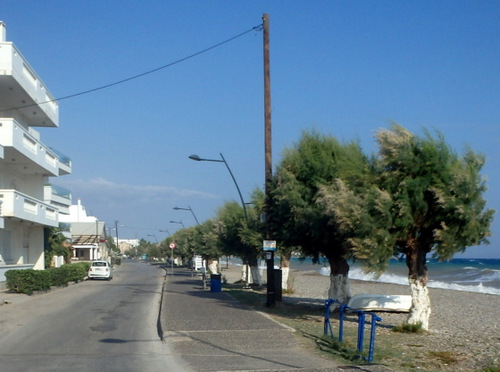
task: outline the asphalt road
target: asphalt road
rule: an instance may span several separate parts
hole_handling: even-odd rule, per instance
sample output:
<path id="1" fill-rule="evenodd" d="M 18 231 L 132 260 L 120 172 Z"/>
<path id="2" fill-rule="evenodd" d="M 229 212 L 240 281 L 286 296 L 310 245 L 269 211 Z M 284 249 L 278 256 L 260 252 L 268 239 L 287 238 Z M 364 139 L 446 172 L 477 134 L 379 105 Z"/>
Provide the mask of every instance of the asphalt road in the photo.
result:
<path id="1" fill-rule="evenodd" d="M 61 289 L 55 289 L 45 294 L 24 297 L 20 300 L 0 307 L 0 368 L 1 372 L 36 371 L 92 371 L 96 370 L 109 371 L 185 371 L 189 370 L 178 356 L 173 355 L 168 345 L 160 339 L 161 334 L 157 327 L 162 287 L 165 271 L 157 267 L 133 261 L 125 261 L 115 273 L 112 281 L 91 280 Z"/>

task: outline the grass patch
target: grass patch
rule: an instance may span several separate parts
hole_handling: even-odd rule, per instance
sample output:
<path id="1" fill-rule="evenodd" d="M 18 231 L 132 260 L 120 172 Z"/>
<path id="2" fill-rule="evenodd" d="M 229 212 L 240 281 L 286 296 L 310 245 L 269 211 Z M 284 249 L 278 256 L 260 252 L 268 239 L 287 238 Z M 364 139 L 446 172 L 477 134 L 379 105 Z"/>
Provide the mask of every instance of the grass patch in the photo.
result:
<path id="1" fill-rule="evenodd" d="M 452 352 L 444 351 L 432 351 L 427 354 L 431 357 L 446 365 L 450 365 L 455 363 L 459 360 Z"/>
<path id="2" fill-rule="evenodd" d="M 420 322 L 415 324 L 404 323 L 398 326 L 396 326 L 391 330 L 394 332 L 407 333 L 422 334 L 425 332 L 422 327 L 422 323 Z"/>
<path id="3" fill-rule="evenodd" d="M 491 367 L 481 370 L 481 372 L 500 372 L 500 364 L 499 366 L 495 366 Z"/>
<path id="4" fill-rule="evenodd" d="M 224 290 L 240 302 L 258 311 L 264 312 L 280 322 L 295 329 L 298 342 L 305 348 L 315 353 L 337 360 L 341 360 L 346 364 L 364 364 L 356 349 L 356 336 L 357 332 L 354 327 L 344 327 L 344 342 L 340 343 L 336 338 L 332 338 L 324 335 L 324 306 L 315 307 L 284 303 L 277 303 L 275 307 L 271 308 L 267 307 L 267 294 L 265 289 L 259 290 L 248 290 L 242 289 L 236 285 L 225 285 Z M 367 358 L 368 351 L 368 347 L 366 347 L 364 355 Z M 338 333 L 338 327 L 333 331 Z M 364 339 L 369 341 L 369 335 Z"/>
<path id="5" fill-rule="evenodd" d="M 332 313 L 330 320 L 334 338 L 324 335 L 324 306 L 318 302 L 314 303 L 307 302 L 293 303 L 285 301 L 272 308 L 267 307 L 267 294 L 265 288 L 243 289 L 241 284 L 226 284 L 223 289 L 227 293 L 243 304 L 258 311 L 265 313 L 280 322 L 296 330 L 294 334 L 298 343 L 304 348 L 325 358 L 330 358 L 344 365 L 360 365 L 368 363 L 358 357 L 357 345 L 358 317 L 352 313 L 346 313 L 344 320 L 344 340 L 341 344 L 337 339 L 339 328 L 338 313 Z M 424 331 L 419 325 L 411 325 L 404 323 L 396 327 L 382 321 L 377 325 L 375 342 L 374 363 L 384 365 L 397 372 L 411 372 L 416 370 L 429 372 L 446 371 L 456 371 L 465 356 L 454 352 L 433 350 L 428 345 L 429 332 Z M 370 331 L 371 323 L 367 321 L 365 328 L 363 357 L 367 357 L 369 349 Z M 500 372 L 500 368 L 495 362 L 491 367 L 476 372 Z"/>

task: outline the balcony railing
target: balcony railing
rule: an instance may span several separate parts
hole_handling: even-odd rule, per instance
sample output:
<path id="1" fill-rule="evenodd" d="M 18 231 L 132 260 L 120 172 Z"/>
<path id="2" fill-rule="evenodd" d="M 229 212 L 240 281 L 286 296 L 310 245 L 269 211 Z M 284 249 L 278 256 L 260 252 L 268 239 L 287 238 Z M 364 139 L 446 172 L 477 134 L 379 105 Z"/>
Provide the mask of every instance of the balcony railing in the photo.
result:
<path id="1" fill-rule="evenodd" d="M 59 167 L 60 171 L 59 173 L 60 177 L 61 175 L 70 174 L 71 172 L 72 163 L 70 158 L 61 152 L 57 150 L 52 147 L 48 147 L 57 157 L 59 161 Z"/>
<path id="2" fill-rule="evenodd" d="M 0 218 L 6 218 L 11 217 L 47 226 L 56 227 L 58 226 L 58 210 L 50 205 L 20 192 L 9 189 L 0 189 L 0 201 L 2 205 Z"/>
<path id="3" fill-rule="evenodd" d="M 14 150 L 20 155 L 44 169 L 47 175 L 56 176 L 71 173 L 71 161 L 65 156 L 64 162 L 60 160 L 59 155 L 39 140 L 36 132 L 27 130 L 13 119 L 7 118 L 5 119 L 0 119 L 0 145 L 3 146 L 5 152 Z M 10 153 L 13 155 L 8 158 L 15 158 L 17 153 Z"/>
<path id="4" fill-rule="evenodd" d="M 65 214 L 70 214 L 69 207 L 71 206 L 72 200 L 71 192 L 64 188 L 56 185 L 46 184 L 44 187 L 44 202 L 49 203 L 53 207 L 58 209 L 60 213 Z"/>
<path id="5" fill-rule="evenodd" d="M 36 73 L 12 42 L 0 42 L 0 70 L 4 70 L 3 79 L 0 83 L 0 89 L 2 93 L 2 101 L 0 104 L 0 111 L 4 111 L 7 115 L 9 110 L 17 110 L 23 112 L 30 125 L 37 126 L 43 126 L 58 127 L 59 115 L 58 104 L 48 90 Z"/>

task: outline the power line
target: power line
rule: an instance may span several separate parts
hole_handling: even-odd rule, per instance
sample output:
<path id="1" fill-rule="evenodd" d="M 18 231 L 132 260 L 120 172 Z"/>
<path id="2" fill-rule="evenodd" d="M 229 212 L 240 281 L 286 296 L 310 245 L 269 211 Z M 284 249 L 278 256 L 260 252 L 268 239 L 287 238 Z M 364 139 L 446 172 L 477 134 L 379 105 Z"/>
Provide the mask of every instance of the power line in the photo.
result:
<path id="1" fill-rule="evenodd" d="M 37 103 L 6 109 L 0 111 L 7 111 L 26 108 L 56 101 L 60 101 L 76 97 L 112 87 L 121 84 L 128 82 L 159 71 L 193 58 L 224 45 L 253 31 L 261 31 L 263 24 L 252 27 L 252 28 L 230 38 L 209 47 L 197 52 L 177 60 L 151 70 L 121 80 L 84 91 L 39 103 Z"/>

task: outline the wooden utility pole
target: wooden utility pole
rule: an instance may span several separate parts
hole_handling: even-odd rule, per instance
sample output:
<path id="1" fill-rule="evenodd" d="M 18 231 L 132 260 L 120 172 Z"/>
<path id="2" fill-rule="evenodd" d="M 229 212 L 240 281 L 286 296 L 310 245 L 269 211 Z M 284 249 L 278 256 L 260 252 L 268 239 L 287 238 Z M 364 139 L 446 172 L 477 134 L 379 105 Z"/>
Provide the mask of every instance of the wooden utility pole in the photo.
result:
<path id="1" fill-rule="evenodd" d="M 270 194 L 272 178 L 272 153 L 271 108 L 270 70 L 270 56 L 269 33 L 269 18 L 268 14 L 264 14 L 262 18 L 263 22 L 263 44 L 264 66 L 264 83 L 265 129 L 265 197 L 266 203 L 265 212 L 266 218 L 265 222 L 266 226 L 266 239 L 270 239 L 270 221 L 272 217 L 271 198 Z M 276 298 L 275 287 L 274 262 L 274 251 L 266 251 L 267 271 L 267 307 L 274 307 Z"/>
<path id="2" fill-rule="evenodd" d="M 272 153 L 271 108 L 271 99 L 270 76 L 270 56 L 269 33 L 269 18 L 268 14 L 264 14 L 262 18 L 263 22 L 263 26 L 264 68 L 264 89 L 265 123 L 265 189 L 266 197 L 269 197 L 270 187 L 270 183 L 272 179 Z M 266 210 L 266 214 L 270 211 Z M 267 209 L 270 207 L 267 204 Z"/>
<path id="3" fill-rule="evenodd" d="M 117 237 L 119 236 L 118 231 L 118 225 L 119 221 L 117 220 L 115 220 L 115 226 L 116 242 L 116 246 L 119 252 L 120 252 L 119 238 Z"/>

